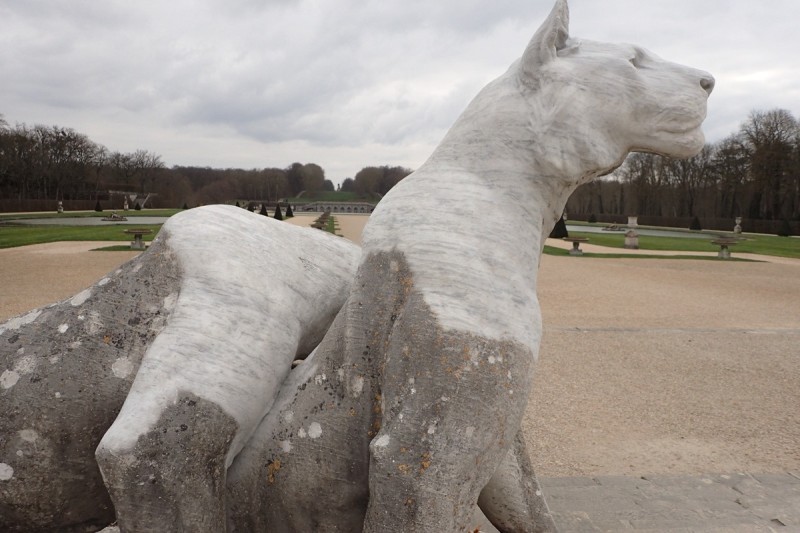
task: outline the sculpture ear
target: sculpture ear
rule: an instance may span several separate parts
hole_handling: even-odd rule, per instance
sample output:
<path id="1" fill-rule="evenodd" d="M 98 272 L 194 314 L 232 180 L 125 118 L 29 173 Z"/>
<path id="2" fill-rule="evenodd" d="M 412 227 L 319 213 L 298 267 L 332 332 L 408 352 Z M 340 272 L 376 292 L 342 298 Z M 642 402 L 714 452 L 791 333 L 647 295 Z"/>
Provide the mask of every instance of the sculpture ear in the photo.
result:
<path id="1" fill-rule="evenodd" d="M 536 80 L 537 73 L 543 65 L 555 59 L 558 51 L 566 46 L 566 42 L 569 38 L 569 12 L 567 0 L 556 0 L 555 5 L 548 17 L 532 38 L 523 54 L 521 62 L 521 71 L 524 78 L 530 81 Z"/>

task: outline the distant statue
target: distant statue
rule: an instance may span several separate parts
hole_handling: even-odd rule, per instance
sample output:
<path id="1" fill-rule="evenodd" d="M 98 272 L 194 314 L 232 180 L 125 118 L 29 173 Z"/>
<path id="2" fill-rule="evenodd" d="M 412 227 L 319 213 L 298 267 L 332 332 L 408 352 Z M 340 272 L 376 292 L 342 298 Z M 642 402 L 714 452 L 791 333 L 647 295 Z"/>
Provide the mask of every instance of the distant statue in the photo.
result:
<path id="1" fill-rule="evenodd" d="M 60 214 L 64 212 L 63 204 L 62 201 L 59 200 L 57 204 L 57 213 L 59 213 Z"/>
<path id="2" fill-rule="evenodd" d="M 15 509 L 0 529 L 53 528 L 108 521 L 115 515 L 123 531 L 472 531 L 487 520 L 503 531 L 547 531 L 555 528 L 530 464 L 520 425 L 531 387 L 541 333 L 536 277 L 543 243 L 574 188 L 618 167 L 632 150 L 690 158 L 705 145 L 700 127 L 715 79 L 705 72 L 666 62 L 638 47 L 570 38 L 566 0 L 559 0 L 518 61 L 477 95 L 427 161 L 382 198 L 365 228 L 361 251 L 321 232 L 296 233 L 285 224 L 229 207 L 197 208 L 172 217 L 147 253 L 69 301 L 13 319 L 0 327 L 3 364 L 12 372 L 1 379 L 3 399 L 15 415 L 1 418 L 0 479 L 0 509 Z M 464 215 L 493 212 L 479 224 L 465 223 Z M 95 443 L 102 479 L 86 452 Z M 306 360 L 290 371 L 292 358 L 310 353 Z"/>

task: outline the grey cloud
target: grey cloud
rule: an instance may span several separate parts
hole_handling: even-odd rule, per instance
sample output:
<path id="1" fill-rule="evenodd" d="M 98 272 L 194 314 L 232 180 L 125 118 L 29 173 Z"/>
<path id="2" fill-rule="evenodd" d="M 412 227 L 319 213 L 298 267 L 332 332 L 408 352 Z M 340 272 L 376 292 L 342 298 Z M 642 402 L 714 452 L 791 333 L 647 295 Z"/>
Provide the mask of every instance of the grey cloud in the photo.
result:
<path id="1" fill-rule="evenodd" d="M 0 88 L 0 110 L 10 122 L 57 121 L 66 126 L 82 125 L 105 136 L 95 139 L 111 148 L 135 135 L 139 146 L 161 153 L 159 142 L 169 136 L 169 147 L 178 147 L 185 132 L 202 132 L 209 141 L 228 146 L 237 140 L 265 148 L 291 142 L 332 149 L 338 146 L 355 155 L 359 146 L 383 146 L 400 154 L 403 145 L 432 145 L 480 87 L 503 71 L 520 54 L 528 39 L 552 6 L 552 0 L 444 0 L 432 3 L 425 0 L 208 0 L 200 3 L 187 0 L 93 1 L 13 0 L 0 3 L 0 62 L 4 76 Z M 586 39 L 635 42 L 668 59 L 709 70 L 718 77 L 706 128 L 712 141 L 729 134 L 752 108 L 797 106 L 800 75 L 790 42 L 796 41 L 794 25 L 800 6 L 793 0 L 773 0 L 769 5 L 743 0 L 647 2 L 635 0 L 570 0 L 573 34 Z M 247 167 L 255 162 L 232 160 L 227 165 Z M 192 147 L 179 147 L 183 163 Z M 747 78 L 760 71 L 775 75 Z M 202 149 L 194 163 L 204 165 Z M 110 126 L 115 117 L 129 121 Z"/>

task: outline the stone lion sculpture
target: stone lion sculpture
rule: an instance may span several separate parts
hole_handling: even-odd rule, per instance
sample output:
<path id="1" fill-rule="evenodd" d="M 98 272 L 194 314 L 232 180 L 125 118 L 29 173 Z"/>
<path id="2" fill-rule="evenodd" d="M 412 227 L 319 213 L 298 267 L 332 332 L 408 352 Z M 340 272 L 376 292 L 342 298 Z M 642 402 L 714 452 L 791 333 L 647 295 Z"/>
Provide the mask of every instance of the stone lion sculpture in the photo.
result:
<path id="1" fill-rule="evenodd" d="M 544 240 L 576 186 L 616 169 L 631 150 L 688 158 L 701 150 L 705 141 L 700 128 L 714 80 L 710 74 L 663 60 L 636 46 L 578 40 L 569 36 L 567 0 L 559 0 L 518 61 L 477 95 L 428 160 L 384 197 L 365 228 L 361 250 L 336 238 L 282 225 L 233 208 L 217 206 L 193 210 L 170 219 L 148 252 L 74 298 L 0 324 L 0 397 L 6 414 L 0 416 L 0 529 L 15 531 L 87 531 L 117 520 L 122 531 L 470 531 L 490 523 L 500 531 L 546 531 L 555 529 L 533 473 L 519 429 L 531 385 L 542 330 L 536 292 L 537 269 Z M 292 265 L 267 261 L 264 254 L 241 254 L 242 247 L 280 249 Z M 474 224 L 467 218 L 488 208 L 494 215 Z M 290 372 L 292 358 L 312 352 L 305 361 Z"/>

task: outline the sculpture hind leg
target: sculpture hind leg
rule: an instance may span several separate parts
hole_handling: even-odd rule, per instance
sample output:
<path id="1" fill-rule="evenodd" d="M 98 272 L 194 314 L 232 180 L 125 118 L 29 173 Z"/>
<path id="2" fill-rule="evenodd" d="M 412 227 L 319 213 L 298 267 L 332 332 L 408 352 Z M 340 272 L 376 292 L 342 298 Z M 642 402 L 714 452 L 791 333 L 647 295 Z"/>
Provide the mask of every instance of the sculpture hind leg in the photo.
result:
<path id="1" fill-rule="evenodd" d="M 514 441 L 512 448 L 482 491 L 478 500 L 478 505 L 486 517 L 501 533 L 538 533 L 553 532 L 557 530 L 542 490 L 529 459 L 524 437 L 520 431 Z"/>
<path id="2" fill-rule="evenodd" d="M 180 286 L 181 272 L 171 252 L 160 237 L 154 241 L 149 251 L 135 258 L 70 299 L 14 318 L 0 325 L 0 472 L 0 531 L 85 531 L 91 527 L 103 527 L 114 520 L 114 510 L 94 458 L 94 449 L 115 418 L 124 401 L 146 349 L 163 329 L 172 313 Z"/>
<path id="3" fill-rule="evenodd" d="M 347 296 L 360 249 L 352 243 L 321 232 L 299 228 L 228 206 L 214 206 L 192 210 L 171 219 L 164 229 L 186 272 L 177 308 L 169 324 L 150 347 L 121 412 L 98 446 L 96 456 L 116 507 L 118 523 L 127 530 L 161 530 L 224 531 L 226 522 L 225 487 L 226 470 L 271 406 L 297 354 L 305 354 L 319 342 Z"/>

